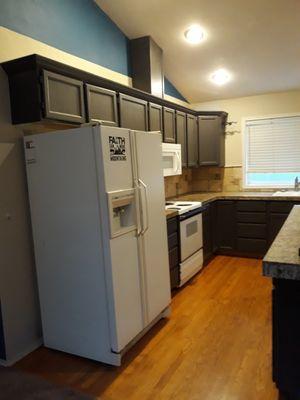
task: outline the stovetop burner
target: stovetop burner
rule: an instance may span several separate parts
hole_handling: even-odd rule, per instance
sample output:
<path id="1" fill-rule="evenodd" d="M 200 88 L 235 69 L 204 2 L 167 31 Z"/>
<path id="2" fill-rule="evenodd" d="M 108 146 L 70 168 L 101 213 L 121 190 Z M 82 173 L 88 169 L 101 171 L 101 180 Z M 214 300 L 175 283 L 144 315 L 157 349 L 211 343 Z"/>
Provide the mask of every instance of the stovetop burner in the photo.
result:
<path id="1" fill-rule="evenodd" d="M 202 206 L 202 203 L 200 202 L 192 201 L 188 202 L 180 201 L 167 201 L 165 204 L 166 211 L 167 210 L 173 210 L 178 212 L 176 213 L 180 215 L 185 213 L 186 212 L 193 210 Z"/>

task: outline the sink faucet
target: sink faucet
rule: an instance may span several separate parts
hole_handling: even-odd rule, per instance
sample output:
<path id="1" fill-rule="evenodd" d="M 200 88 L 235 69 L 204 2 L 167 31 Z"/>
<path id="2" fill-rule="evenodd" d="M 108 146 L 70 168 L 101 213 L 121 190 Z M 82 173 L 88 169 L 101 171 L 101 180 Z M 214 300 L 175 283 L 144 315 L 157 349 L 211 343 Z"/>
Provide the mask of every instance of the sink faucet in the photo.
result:
<path id="1" fill-rule="evenodd" d="M 298 175 L 295 179 L 295 184 L 294 185 L 295 191 L 299 191 L 300 189 L 300 181 L 298 177 Z"/>

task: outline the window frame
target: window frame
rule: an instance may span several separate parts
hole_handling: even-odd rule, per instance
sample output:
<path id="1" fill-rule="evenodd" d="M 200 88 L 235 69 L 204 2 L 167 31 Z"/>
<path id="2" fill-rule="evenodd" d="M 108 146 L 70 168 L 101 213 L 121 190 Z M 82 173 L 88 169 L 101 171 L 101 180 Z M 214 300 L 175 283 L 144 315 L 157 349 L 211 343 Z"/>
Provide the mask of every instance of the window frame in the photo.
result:
<path id="1" fill-rule="evenodd" d="M 290 117 L 300 117 L 300 111 L 295 113 L 271 114 L 270 115 L 258 116 L 246 117 L 242 118 L 242 166 L 243 184 L 243 188 L 248 190 L 251 189 L 266 189 L 270 190 L 283 189 L 289 189 L 294 188 L 294 184 L 288 185 L 273 185 L 275 184 L 269 185 L 251 185 L 247 184 L 247 161 L 248 157 L 247 138 L 247 123 L 254 120 L 257 121 L 259 120 L 272 119 Z"/>

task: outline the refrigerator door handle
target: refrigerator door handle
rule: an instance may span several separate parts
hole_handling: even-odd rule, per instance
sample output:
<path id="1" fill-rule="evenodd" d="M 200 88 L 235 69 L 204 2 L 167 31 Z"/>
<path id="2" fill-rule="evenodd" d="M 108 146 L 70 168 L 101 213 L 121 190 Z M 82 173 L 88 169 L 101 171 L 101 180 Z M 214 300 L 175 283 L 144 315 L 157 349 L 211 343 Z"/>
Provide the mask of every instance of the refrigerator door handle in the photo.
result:
<path id="1" fill-rule="evenodd" d="M 141 214 L 141 199 L 139 181 L 137 180 L 135 180 L 136 194 L 136 199 L 137 217 L 137 236 L 140 236 L 142 233 L 142 226 L 141 219 L 142 221 Z"/>
<path id="2" fill-rule="evenodd" d="M 144 193 L 145 196 L 144 196 L 146 204 L 146 206 L 144 206 L 144 202 L 142 197 L 142 215 L 143 227 L 141 231 L 141 235 L 144 235 L 149 228 L 149 222 L 148 203 L 148 189 L 146 184 L 140 179 L 138 179 L 139 182 L 143 189 Z M 146 216 L 146 225 L 144 222 L 144 216 Z"/>

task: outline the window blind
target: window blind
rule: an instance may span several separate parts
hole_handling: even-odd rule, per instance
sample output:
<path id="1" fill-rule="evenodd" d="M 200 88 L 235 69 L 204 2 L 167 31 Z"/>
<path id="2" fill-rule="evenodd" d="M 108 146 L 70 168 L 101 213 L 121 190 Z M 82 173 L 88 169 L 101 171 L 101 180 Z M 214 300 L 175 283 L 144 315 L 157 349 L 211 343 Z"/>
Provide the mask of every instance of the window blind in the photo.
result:
<path id="1" fill-rule="evenodd" d="M 246 170 L 250 173 L 271 173 L 300 172 L 300 116 L 293 116 L 289 117 L 285 117 L 246 121 Z"/>

